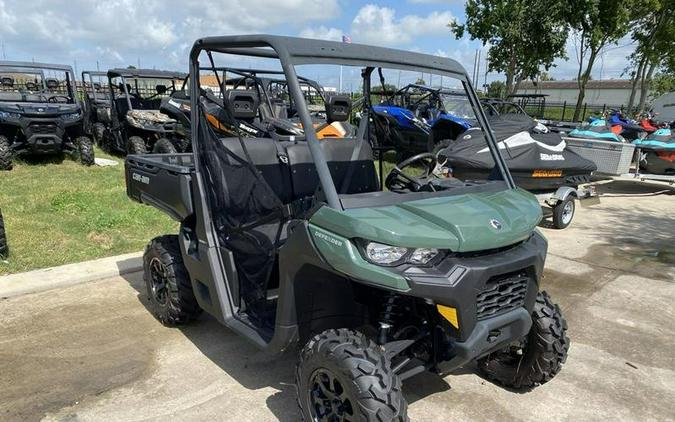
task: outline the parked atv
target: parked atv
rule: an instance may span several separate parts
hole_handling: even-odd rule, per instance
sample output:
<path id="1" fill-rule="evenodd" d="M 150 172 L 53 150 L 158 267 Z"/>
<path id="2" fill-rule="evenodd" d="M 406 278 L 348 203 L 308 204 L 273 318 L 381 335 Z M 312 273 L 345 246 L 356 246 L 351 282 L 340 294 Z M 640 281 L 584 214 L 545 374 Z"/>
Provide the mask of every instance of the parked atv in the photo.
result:
<path id="1" fill-rule="evenodd" d="M 304 421 L 407 421 L 407 404 L 402 392 L 402 382 L 426 370 L 443 374 L 476 361 L 483 375 L 509 388 L 529 389 L 552 379 L 563 367 L 569 346 L 567 326 L 559 307 L 539 287 L 548 243 L 535 227 L 543 215 L 535 197 L 515 187 L 473 90 L 466 94 L 496 162 L 490 180 L 474 182 L 435 176 L 435 156 L 424 152 L 390 171 L 383 186 L 377 174 L 369 139 L 371 107 L 367 104 L 356 137 L 318 139 L 294 66 L 300 64 L 362 66 L 363 74 L 384 66 L 428 73 L 441 72 L 470 88 L 465 70 L 452 59 L 363 45 L 262 35 L 209 37 L 196 41 L 190 54 L 191 154 L 131 155 L 126 158 L 127 193 L 131 199 L 157 207 L 181 223 L 178 235 L 163 235 L 151 241 L 144 252 L 144 275 L 149 303 L 156 317 L 166 325 L 184 324 L 205 311 L 262 349 L 276 353 L 301 344 L 296 373 L 297 395 Z M 252 57 L 278 57 L 306 134 L 303 141 L 221 135 L 207 119 L 220 106 L 220 118 L 235 122 L 257 112 L 245 97 L 209 94 L 200 87 L 200 59 L 231 52 Z M 347 118 L 342 105 L 326 104 L 328 116 Z M 370 98 L 370 83 L 364 83 L 364 98 Z M 414 175 L 409 169 L 426 169 Z"/>
<path id="2" fill-rule="evenodd" d="M 0 209 L 0 259 L 4 259 L 8 257 L 9 253 L 9 248 L 7 240 L 4 221 L 3 216 Z"/>
<path id="3" fill-rule="evenodd" d="M 455 139 L 462 133 L 474 125 L 475 121 L 475 115 L 468 100 L 463 93 L 444 89 L 435 89 L 421 85 L 411 84 L 397 91 L 379 104 L 372 106 L 373 116 L 377 129 L 377 136 L 371 140 L 383 139 L 375 147 L 390 146 L 406 155 L 432 151 L 435 145 L 440 142 Z"/>
<path id="4" fill-rule="evenodd" d="M 84 130 L 90 137 L 94 139 L 95 143 L 101 146 L 107 129 L 108 131 L 111 121 L 111 100 L 107 83 L 107 73 L 95 71 L 82 71 L 82 84 L 84 104 Z M 101 82 L 105 79 L 105 83 Z"/>
<path id="5" fill-rule="evenodd" d="M 111 126 L 104 138 L 104 148 L 113 152 L 133 154 L 182 152 L 188 150 L 189 142 L 184 133 L 180 132 L 178 121 L 160 111 L 162 100 L 176 92 L 176 84 L 185 79 L 185 73 L 145 69 L 114 69 L 107 72 L 110 87 L 111 105 Z"/>
<path id="6" fill-rule="evenodd" d="M 87 137 L 83 129 L 83 111 L 76 94 L 73 72 L 71 67 L 51 64 L 0 61 L 0 170 L 11 170 L 13 157 L 24 154 L 56 154 L 67 153 L 78 155 L 81 163 L 85 165 L 94 165 L 94 153 L 92 141 Z"/>

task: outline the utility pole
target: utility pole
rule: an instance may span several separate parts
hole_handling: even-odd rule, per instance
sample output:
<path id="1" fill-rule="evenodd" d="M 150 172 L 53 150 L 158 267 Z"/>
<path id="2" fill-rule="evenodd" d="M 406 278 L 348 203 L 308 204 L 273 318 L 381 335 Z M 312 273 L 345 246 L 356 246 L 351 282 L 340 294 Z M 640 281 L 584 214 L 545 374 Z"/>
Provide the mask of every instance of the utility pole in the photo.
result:
<path id="1" fill-rule="evenodd" d="M 96 64 L 97 71 L 100 71 L 99 61 L 97 59 Z"/>
<path id="2" fill-rule="evenodd" d="M 472 75 L 472 84 L 475 84 L 475 79 L 477 62 L 477 58 L 478 50 L 475 50 L 473 66 Z"/>
<path id="3" fill-rule="evenodd" d="M 139 69 L 141 68 L 141 64 L 140 57 L 137 57 L 138 70 Z"/>
<path id="4" fill-rule="evenodd" d="M 474 80 L 474 85 L 475 85 L 474 89 L 477 88 L 478 82 L 479 84 L 479 79 L 481 63 L 481 54 L 482 52 L 479 48 L 478 53 L 478 55 L 476 72 L 476 76 Z"/>
<path id="5" fill-rule="evenodd" d="M 2 54 L 3 60 L 6 60 L 6 57 L 5 44 L 3 40 L 1 43 L 2 50 Z"/>

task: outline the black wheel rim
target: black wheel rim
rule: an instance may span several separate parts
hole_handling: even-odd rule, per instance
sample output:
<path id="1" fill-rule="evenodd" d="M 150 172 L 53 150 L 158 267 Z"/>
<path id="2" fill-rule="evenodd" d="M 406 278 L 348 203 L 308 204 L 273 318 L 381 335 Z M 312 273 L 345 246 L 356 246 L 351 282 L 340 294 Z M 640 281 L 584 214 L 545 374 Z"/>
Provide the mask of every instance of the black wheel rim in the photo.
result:
<path id="1" fill-rule="evenodd" d="M 167 305 L 168 297 L 168 291 L 166 267 L 161 262 L 158 258 L 153 258 L 150 263 L 151 294 L 154 301 L 163 306 Z"/>
<path id="2" fill-rule="evenodd" d="M 309 385 L 309 405 L 311 413 L 312 421 L 319 422 L 328 422 L 355 421 L 354 408 L 352 401 L 342 383 L 332 372 L 324 368 L 315 371 L 312 375 Z"/>

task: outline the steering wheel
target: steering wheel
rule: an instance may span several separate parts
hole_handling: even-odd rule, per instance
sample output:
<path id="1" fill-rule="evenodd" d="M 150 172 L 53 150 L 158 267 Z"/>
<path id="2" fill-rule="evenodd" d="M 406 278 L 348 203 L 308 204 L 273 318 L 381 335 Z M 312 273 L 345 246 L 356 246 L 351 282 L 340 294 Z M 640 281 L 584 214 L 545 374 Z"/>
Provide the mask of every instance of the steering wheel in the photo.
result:
<path id="1" fill-rule="evenodd" d="M 431 185 L 426 182 L 433 173 L 437 164 L 437 159 L 435 155 L 431 153 L 421 153 L 407 159 L 400 163 L 393 169 L 389 173 L 385 181 L 385 186 L 391 191 L 397 191 L 408 190 L 414 192 L 418 192 L 428 185 L 432 191 L 436 190 Z M 403 171 L 417 162 L 423 163 L 425 167 L 424 173 L 420 176 L 416 177 L 410 176 Z"/>
<path id="2" fill-rule="evenodd" d="M 49 97 L 48 96 L 47 102 L 50 103 L 57 103 L 61 102 L 56 100 L 59 98 L 61 98 L 65 100 L 65 102 L 68 102 L 70 99 L 71 98 L 65 95 L 53 95 Z"/>

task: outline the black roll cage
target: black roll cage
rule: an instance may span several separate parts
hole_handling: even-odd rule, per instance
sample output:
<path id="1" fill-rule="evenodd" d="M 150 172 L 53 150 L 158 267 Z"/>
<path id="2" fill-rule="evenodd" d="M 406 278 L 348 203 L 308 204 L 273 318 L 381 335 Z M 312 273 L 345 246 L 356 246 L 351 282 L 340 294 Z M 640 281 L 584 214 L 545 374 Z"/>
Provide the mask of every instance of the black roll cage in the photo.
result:
<path id="1" fill-rule="evenodd" d="M 212 52 L 262 58 L 278 59 L 280 63 L 288 84 L 289 95 L 295 100 L 301 122 L 305 130 L 305 136 L 328 206 L 340 210 L 344 209 L 331 176 L 325 156 L 320 146 L 295 68 L 296 65 L 313 64 L 344 65 L 364 68 L 363 72 L 383 67 L 401 70 L 424 71 L 453 77 L 461 81 L 476 115 L 479 124 L 483 129 L 492 156 L 504 180 L 509 188 L 515 188 L 514 182 L 498 149 L 497 144 L 484 112 L 464 68 L 457 62 L 452 59 L 392 49 L 356 44 L 268 35 L 245 35 L 210 37 L 199 39 L 193 45 L 190 55 L 190 63 L 191 133 L 199 134 L 200 110 L 196 103 L 199 98 L 199 81 L 200 69 L 199 58 L 202 52 L 206 52 L 213 67 Z M 193 151 L 199 150 L 199 136 L 193 136 Z M 195 159 L 195 173 L 200 174 L 200 160 Z M 370 110 L 370 101 L 365 94 L 366 109 Z M 364 83 L 364 92 L 369 92 L 370 84 Z"/>
<path id="2" fill-rule="evenodd" d="M 176 92 L 176 80 L 184 80 L 187 74 L 180 72 L 166 71 L 150 69 L 112 69 L 107 72 L 108 82 L 111 95 L 111 100 L 114 107 L 115 103 L 115 92 L 112 80 L 116 78 L 120 78 L 129 110 L 133 110 L 131 99 L 125 78 L 129 78 L 134 80 L 134 87 L 137 93 L 139 92 L 138 81 L 140 79 L 171 80 L 172 86 L 172 91 Z"/>

